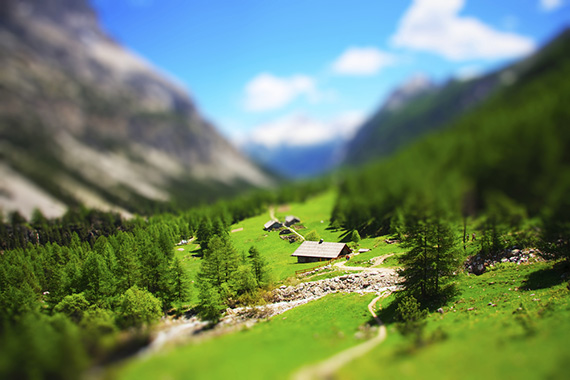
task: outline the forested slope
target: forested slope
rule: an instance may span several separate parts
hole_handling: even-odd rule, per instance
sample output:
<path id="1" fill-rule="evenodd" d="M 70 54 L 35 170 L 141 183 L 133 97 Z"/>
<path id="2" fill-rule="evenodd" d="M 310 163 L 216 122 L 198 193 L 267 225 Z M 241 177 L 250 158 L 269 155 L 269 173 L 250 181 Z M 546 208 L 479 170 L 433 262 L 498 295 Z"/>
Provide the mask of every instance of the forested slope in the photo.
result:
<path id="1" fill-rule="evenodd" d="M 552 59 L 547 51 L 541 50 L 534 55 L 496 71 L 474 78 L 466 80 L 452 79 L 441 85 L 425 85 L 409 96 L 402 99 L 399 95 L 400 88 L 396 89 L 381 108 L 360 128 L 354 138 L 347 144 L 345 162 L 351 165 L 357 165 L 390 155 L 407 146 L 427 134 L 449 127 L 452 122 L 467 112 L 475 112 L 481 103 L 488 99 L 492 95 L 516 82 L 524 82 L 533 70 Z M 407 88 L 405 83 L 402 88 Z"/>
<path id="2" fill-rule="evenodd" d="M 570 73 L 570 32 L 566 30 L 531 60 L 526 62 L 515 82 L 490 98 L 474 111 L 463 116 L 443 131 L 434 134 L 392 157 L 369 165 L 360 172 L 348 176 L 341 186 L 333 217 L 339 223 L 350 229 L 355 229 L 369 233 L 375 233 L 380 230 L 387 231 L 398 210 L 409 209 L 435 210 L 443 208 L 458 216 L 473 216 L 482 211 L 493 212 L 504 219 L 518 219 L 523 216 L 539 215 L 553 222 L 563 217 L 570 205 L 567 198 L 570 188 L 570 133 L 567 127 L 570 117 L 570 84 L 566 79 Z"/>

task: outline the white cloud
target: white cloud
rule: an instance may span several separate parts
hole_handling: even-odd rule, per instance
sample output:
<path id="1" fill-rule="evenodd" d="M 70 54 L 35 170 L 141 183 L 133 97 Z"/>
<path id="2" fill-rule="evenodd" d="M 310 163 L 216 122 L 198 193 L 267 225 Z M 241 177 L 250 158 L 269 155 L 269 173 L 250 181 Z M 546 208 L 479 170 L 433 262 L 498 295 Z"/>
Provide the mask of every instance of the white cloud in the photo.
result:
<path id="1" fill-rule="evenodd" d="M 280 108 L 288 104 L 301 95 L 305 95 L 312 99 L 316 98 L 317 94 L 315 82 L 311 77 L 303 75 L 297 75 L 286 78 L 280 78 L 268 73 L 263 73 L 258 75 L 247 84 L 245 90 L 245 108 L 250 111 L 266 111 Z"/>
<path id="2" fill-rule="evenodd" d="M 553 11 L 559 8 L 563 5 L 563 1 L 561 0 L 540 0 L 540 7 L 543 11 L 548 12 Z"/>
<path id="3" fill-rule="evenodd" d="M 391 39 L 395 46 L 427 51 L 439 54 L 451 60 L 459 61 L 474 59 L 486 59 L 513 58 L 531 53 L 536 47 L 535 42 L 529 38 L 509 32 L 503 32 L 495 29 L 474 17 L 461 17 L 457 14 L 462 10 L 465 4 L 465 0 L 415 0 L 401 20 L 398 31 Z"/>
<path id="4" fill-rule="evenodd" d="M 383 68 L 392 64 L 395 62 L 395 57 L 391 54 L 382 51 L 373 47 L 366 47 L 362 48 L 354 47 L 350 47 L 331 65 L 334 73 L 346 75 L 373 75 L 379 72 Z"/>
<path id="5" fill-rule="evenodd" d="M 241 141 L 242 145 L 245 141 L 270 148 L 274 148 L 280 146 L 307 146 L 316 145 L 332 141 L 334 139 L 339 139 L 348 140 L 353 136 L 357 128 L 365 121 L 364 114 L 358 111 L 348 111 L 340 114 L 329 120 L 321 120 L 298 113 L 289 115 L 277 120 L 257 126 L 249 135 L 246 139 Z"/>

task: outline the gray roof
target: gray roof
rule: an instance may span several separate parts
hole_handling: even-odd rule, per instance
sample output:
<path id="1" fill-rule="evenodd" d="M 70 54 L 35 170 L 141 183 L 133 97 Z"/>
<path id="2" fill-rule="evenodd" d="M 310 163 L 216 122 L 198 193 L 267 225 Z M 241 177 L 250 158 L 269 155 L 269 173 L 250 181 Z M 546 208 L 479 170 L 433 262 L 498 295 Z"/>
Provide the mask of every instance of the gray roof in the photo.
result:
<path id="1" fill-rule="evenodd" d="M 269 221 L 264 224 L 264 228 L 266 229 L 271 227 L 275 225 L 275 224 L 279 224 L 277 225 L 281 226 L 281 223 L 277 221 L 269 220 L 271 221 Z"/>
<path id="2" fill-rule="evenodd" d="M 295 221 L 300 221 L 300 219 L 295 216 L 291 215 L 285 217 L 285 222 L 291 222 L 297 220 Z"/>
<path id="3" fill-rule="evenodd" d="M 317 241 L 304 241 L 291 256 L 314 257 L 331 259 L 336 258 L 344 252 L 346 254 L 350 253 L 350 249 L 348 247 L 345 243 L 323 242 L 321 243 Z"/>

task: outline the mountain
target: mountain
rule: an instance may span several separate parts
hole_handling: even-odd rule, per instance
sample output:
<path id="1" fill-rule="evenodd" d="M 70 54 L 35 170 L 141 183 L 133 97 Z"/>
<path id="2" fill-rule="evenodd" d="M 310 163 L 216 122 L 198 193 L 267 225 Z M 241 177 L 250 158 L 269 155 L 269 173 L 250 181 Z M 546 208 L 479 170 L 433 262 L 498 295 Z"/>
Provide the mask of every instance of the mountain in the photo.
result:
<path id="1" fill-rule="evenodd" d="M 389 157 L 372 161 L 358 170 L 347 171 L 347 178 L 342 182 L 331 219 L 347 230 L 357 229 L 361 234 L 383 234 L 394 230 L 394 225 L 430 215 L 430 221 L 464 217 L 475 217 L 483 222 L 478 226 L 477 237 L 482 242 L 481 252 L 501 252 L 501 246 L 533 245 L 543 238 L 556 243 L 543 245 L 550 252 L 570 252 L 570 197 L 570 128 L 570 81 L 566 80 L 570 75 L 570 29 L 566 29 L 556 38 L 530 57 L 498 73 L 499 76 L 509 75 L 508 85 L 503 86 L 476 107 L 457 118 L 444 128 L 408 145 Z M 493 237 L 509 228 L 519 231 L 499 239 Z M 538 224 L 524 224 L 528 216 L 541 218 L 543 222 Z M 520 232 L 524 225 L 532 229 L 528 234 Z"/>
<path id="2" fill-rule="evenodd" d="M 468 80 L 459 80 L 453 79 L 442 85 L 437 85 L 423 77 L 415 77 L 394 90 L 377 112 L 362 125 L 354 137 L 347 145 L 343 154 L 343 162 L 350 164 L 360 164 L 381 157 L 385 157 L 416 140 L 427 133 L 441 128 L 466 112 L 475 109 L 478 105 L 501 87 L 510 85 L 518 76 L 524 65 L 519 63 L 502 70 Z"/>
<path id="3" fill-rule="evenodd" d="M 281 145 L 274 147 L 268 147 L 262 144 L 257 144 L 250 142 L 242 147 L 242 151 L 255 161 L 284 177 L 298 179 L 307 178 L 319 175 L 335 167 L 339 162 L 340 154 L 345 143 L 343 140 L 335 140 L 314 145 L 300 146 Z"/>
<path id="4" fill-rule="evenodd" d="M 49 216 L 60 215 L 70 205 L 81 205 L 124 212 L 139 212 L 200 203 L 251 186 L 262 187 L 271 185 L 272 177 L 247 159 L 219 134 L 213 126 L 202 118 L 185 89 L 140 57 L 124 48 L 102 30 L 95 13 L 86 0 L 4 0 L 0 8 L 0 206 L 6 211 L 18 210 L 28 216 L 36 206 Z"/>

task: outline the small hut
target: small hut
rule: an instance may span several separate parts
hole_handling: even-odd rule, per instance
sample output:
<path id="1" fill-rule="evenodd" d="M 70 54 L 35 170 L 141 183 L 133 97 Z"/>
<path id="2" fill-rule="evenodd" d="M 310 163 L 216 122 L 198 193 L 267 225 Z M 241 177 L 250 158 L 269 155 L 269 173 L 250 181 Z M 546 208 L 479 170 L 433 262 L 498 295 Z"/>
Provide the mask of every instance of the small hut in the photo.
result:
<path id="1" fill-rule="evenodd" d="M 351 252 L 350 248 L 344 243 L 325 242 L 321 239 L 320 241 L 304 241 L 291 256 L 297 257 L 299 263 L 322 261 L 326 261 L 350 254 Z"/>
<path id="2" fill-rule="evenodd" d="M 282 223 L 281 223 L 278 221 L 270 220 L 264 224 L 264 230 L 269 231 L 277 229 L 281 227 L 282 227 Z"/>
<path id="3" fill-rule="evenodd" d="M 295 216 L 291 215 L 285 217 L 285 226 L 289 227 L 295 224 L 300 222 L 300 219 Z"/>

